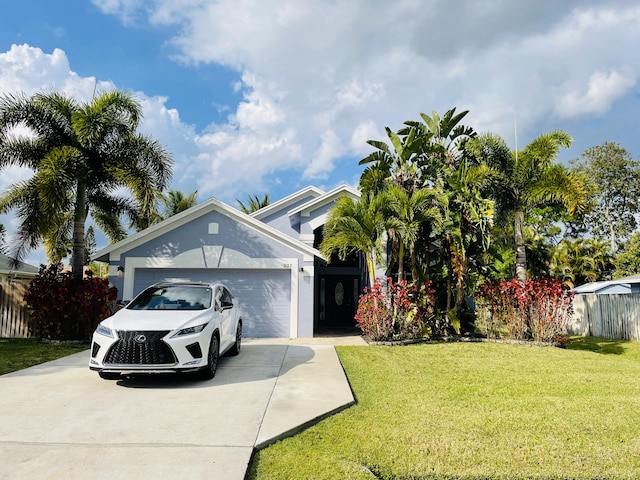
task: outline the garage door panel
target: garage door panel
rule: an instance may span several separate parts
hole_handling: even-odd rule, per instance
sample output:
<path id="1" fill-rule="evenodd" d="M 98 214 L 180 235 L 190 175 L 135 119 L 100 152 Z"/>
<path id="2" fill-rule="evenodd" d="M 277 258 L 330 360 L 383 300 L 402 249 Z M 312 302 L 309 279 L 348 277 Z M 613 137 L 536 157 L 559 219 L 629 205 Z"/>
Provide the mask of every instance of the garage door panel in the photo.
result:
<path id="1" fill-rule="evenodd" d="M 200 269 L 136 269 L 134 283 L 134 295 L 138 293 L 151 284 L 162 281 L 187 281 L 220 282 L 227 286 L 241 305 L 244 327 L 244 334 L 248 337 L 290 337 L 290 303 L 291 299 L 290 274 L 289 270 L 265 270 L 219 269 L 214 270 Z"/>

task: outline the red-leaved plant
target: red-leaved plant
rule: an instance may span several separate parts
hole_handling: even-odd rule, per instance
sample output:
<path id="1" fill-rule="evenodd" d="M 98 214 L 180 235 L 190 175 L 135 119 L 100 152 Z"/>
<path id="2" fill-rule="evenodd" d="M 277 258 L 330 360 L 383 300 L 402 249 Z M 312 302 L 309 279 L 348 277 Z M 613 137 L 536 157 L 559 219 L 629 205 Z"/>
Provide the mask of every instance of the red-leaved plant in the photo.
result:
<path id="1" fill-rule="evenodd" d="M 355 318 L 358 326 L 366 336 L 375 341 L 401 340 L 421 338 L 429 334 L 428 323 L 434 313 L 434 292 L 429 281 L 422 285 L 419 290 L 413 285 L 408 285 L 406 281 L 394 283 L 391 278 L 387 278 L 386 283 L 378 278 L 372 287 L 365 287 L 364 292 L 360 297 L 357 311 Z"/>
<path id="2" fill-rule="evenodd" d="M 560 338 L 565 338 L 567 331 L 567 325 L 573 313 L 572 305 L 573 295 L 559 280 L 546 278 L 537 281 L 531 280 L 522 283 L 515 279 L 509 281 L 503 280 L 482 284 L 476 297 L 480 316 L 484 321 L 484 333 L 489 337 L 497 338 L 504 337 L 519 340 L 531 339 L 535 341 L 546 342 L 555 342 Z"/>
<path id="3" fill-rule="evenodd" d="M 62 264 L 55 264 L 48 267 L 41 265 L 38 274 L 30 284 L 24 299 L 30 311 L 30 328 L 32 334 L 43 339 L 58 340 L 89 340 L 98 323 L 112 313 L 112 307 L 117 295 L 117 288 L 109 286 L 108 280 L 97 278 L 88 278 L 75 285 L 70 274 L 62 272 Z"/>

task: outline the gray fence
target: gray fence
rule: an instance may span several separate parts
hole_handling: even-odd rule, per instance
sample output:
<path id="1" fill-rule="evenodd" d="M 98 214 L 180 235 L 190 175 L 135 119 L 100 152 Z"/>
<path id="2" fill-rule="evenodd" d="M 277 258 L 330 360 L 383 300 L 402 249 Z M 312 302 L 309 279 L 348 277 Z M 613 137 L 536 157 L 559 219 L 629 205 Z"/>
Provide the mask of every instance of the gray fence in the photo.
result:
<path id="1" fill-rule="evenodd" d="M 24 338 L 29 337 L 29 313 L 23 299 L 25 293 L 29 282 L 28 280 L 17 280 L 13 279 L 9 280 L 5 278 L 0 280 L 0 337 L 6 338 L 11 337 L 20 337 Z"/>
<path id="2" fill-rule="evenodd" d="M 640 341 L 640 294 L 607 294 L 599 295 L 591 294 L 576 294 L 573 301 L 574 315 L 568 329 L 570 334 L 594 336 L 615 339 Z"/>

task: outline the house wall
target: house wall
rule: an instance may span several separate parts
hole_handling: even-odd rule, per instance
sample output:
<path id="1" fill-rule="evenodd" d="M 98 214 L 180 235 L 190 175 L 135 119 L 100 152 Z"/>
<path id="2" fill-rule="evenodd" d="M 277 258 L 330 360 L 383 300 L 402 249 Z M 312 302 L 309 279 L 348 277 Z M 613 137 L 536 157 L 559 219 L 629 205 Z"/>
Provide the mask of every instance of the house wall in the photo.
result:
<path id="1" fill-rule="evenodd" d="M 309 195 L 287 205 L 282 207 L 282 209 L 274 211 L 270 214 L 260 218 L 260 221 L 276 229 L 281 232 L 294 238 L 298 239 L 299 231 L 298 224 L 291 225 L 292 223 L 288 212 L 295 209 L 316 197 Z"/>
<path id="2" fill-rule="evenodd" d="M 326 223 L 327 216 L 329 212 L 334 206 L 336 202 L 330 202 L 321 206 L 320 206 L 307 214 L 302 213 L 300 231 L 301 236 L 313 236 L 314 230 Z"/>
<path id="3" fill-rule="evenodd" d="M 231 249 L 250 258 L 261 258 L 290 257 L 294 254 L 290 248 L 274 240 L 270 240 L 258 232 L 218 212 L 214 211 L 193 220 L 128 251 L 126 256 L 147 257 L 174 257 L 179 254 L 185 255 L 187 251 L 195 255 L 202 255 L 203 247 L 217 246 Z M 216 267 L 217 265 L 204 265 L 208 267 Z"/>
<path id="4" fill-rule="evenodd" d="M 135 270 L 155 268 L 160 269 L 243 269 L 251 276 L 251 270 L 288 270 L 291 280 L 291 321 L 295 322 L 290 330 L 291 337 L 313 336 L 313 257 L 308 258 L 297 251 L 215 210 L 180 226 L 163 235 L 156 237 L 125 252 L 112 253 L 110 261 L 110 282 L 118 288 L 119 299 L 130 300 L 134 294 L 139 293 L 135 289 Z M 124 275 L 118 275 L 118 266 L 124 267 Z"/>

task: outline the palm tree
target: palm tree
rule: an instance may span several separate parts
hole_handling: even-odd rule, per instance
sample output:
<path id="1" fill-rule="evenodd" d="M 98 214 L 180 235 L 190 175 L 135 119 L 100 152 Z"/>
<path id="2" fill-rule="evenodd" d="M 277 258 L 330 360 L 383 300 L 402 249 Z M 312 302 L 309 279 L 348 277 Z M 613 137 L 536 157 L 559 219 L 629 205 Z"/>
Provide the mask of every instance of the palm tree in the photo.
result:
<path id="1" fill-rule="evenodd" d="M 549 267 L 551 276 L 560 280 L 571 288 L 586 282 L 594 282 L 602 279 L 612 265 L 612 259 L 609 253 L 607 241 L 588 237 L 587 239 L 564 240 L 554 248 Z"/>
<path id="2" fill-rule="evenodd" d="M 585 185 L 581 177 L 555 162 L 560 149 L 569 147 L 572 141 L 571 137 L 562 131 L 557 130 L 538 136 L 521 151 L 510 152 L 503 139 L 492 134 L 486 134 L 468 143 L 465 147 L 478 158 L 486 162 L 493 169 L 495 181 L 493 190 L 498 212 L 503 217 L 512 212 L 514 216 L 514 237 L 516 256 L 516 276 L 521 283 L 527 280 L 527 263 L 523 228 L 526 212 L 535 207 L 552 204 L 563 206 L 570 214 L 583 209 L 586 204 L 586 192 Z"/>
<path id="3" fill-rule="evenodd" d="M 162 206 L 162 218 L 166 219 L 190 208 L 197 204 L 197 200 L 198 190 L 196 190 L 190 194 L 185 196 L 184 192 L 177 190 L 169 190 L 169 191 L 160 195 L 160 203 Z"/>
<path id="4" fill-rule="evenodd" d="M 387 222 L 384 215 L 386 201 L 383 195 L 363 194 L 357 201 L 345 196 L 338 199 L 329 213 L 323 232 L 323 240 L 320 246 L 320 250 L 328 259 L 336 252 L 343 261 L 350 253 L 358 251 L 364 253 L 369 275 L 369 283 L 372 287 L 375 282 L 375 265 L 379 262 L 381 254 L 381 239 L 387 227 Z"/>
<path id="5" fill-rule="evenodd" d="M 3 225 L 4 224 L 0 224 L 0 254 L 4 254 L 6 251 L 6 231 Z"/>
<path id="6" fill-rule="evenodd" d="M 253 195 L 249 195 L 248 200 L 248 206 L 238 199 L 235 199 L 239 205 L 242 212 L 248 214 L 252 213 L 256 211 L 269 205 L 270 203 L 270 198 L 269 194 L 265 194 L 261 200 L 256 193 Z"/>
<path id="7" fill-rule="evenodd" d="M 28 167 L 35 173 L 30 179 L 11 185 L 0 198 L 0 214 L 15 209 L 20 222 L 18 229 L 18 246 L 14 256 L 19 259 L 27 251 L 37 247 L 42 240 L 73 237 L 72 262 L 73 277 L 77 281 L 82 280 L 85 245 L 85 225 L 88 215 L 111 241 L 117 241 L 127 236 L 119 216 L 126 214 L 134 224 L 139 219 L 152 218 L 157 198 L 171 177 L 172 160 L 158 142 L 137 132 L 142 113 L 140 104 L 129 94 L 121 91 L 111 91 L 100 94 L 87 103 L 80 103 L 72 98 L 56 93 L 39 93 L 30 97 L 6 94 L 0 97 L 0 169 L 12 165 Z M 125 187 L 131 194 L 132 198 L 117 196 L 116 191 Z M 27 136 L 16 133 L 26 127 L 28 131 Z"/>
<path id="8" fill-rule="evenodd" d="M 399 238 L 398 269 L 398 280 L 405 280 L 404 265 L 405 249 L 408 249 L 411 261 L 412 275 L 413 282 L 418 282 L 419 274 L 415 246 L 421 229 L 421 225 L 425 222 L 440 224 L 441 218 L 436 201 L 436 194 L 433 189 L 418 188 L 410 195 L 396 183 L 389 186 L 383 195 L 386 205 L 385 209 L 388 225 Z"/>
<path id="9" fill-rule="evenodd" d="M 447 289 L 447 311 L 451 310 L 451 295 L 454 290 L 453 312 L 457 317 L 463 309 L 471 263 L 473 258 L 482 258 L 489 249 L 490 243 L 489 229 L 493 218 L 494 202 L 481 193 L 492 178 L 492 170 L 484 163 L 470 165 L 469 159 L 464 156 L 458 162 L 457 169 L 448 172 L 444 189 L 447 200 L 441 204 L 445 207 L 442 215 L 445 220 L 441 235 L 441 243 L 446 252 L 448 267 L 447 281 L 454 284 L 452 289 L 450 284 Z"/>

